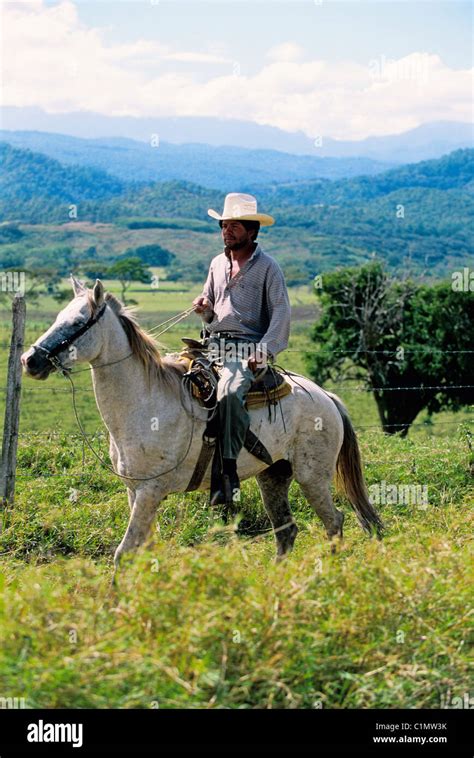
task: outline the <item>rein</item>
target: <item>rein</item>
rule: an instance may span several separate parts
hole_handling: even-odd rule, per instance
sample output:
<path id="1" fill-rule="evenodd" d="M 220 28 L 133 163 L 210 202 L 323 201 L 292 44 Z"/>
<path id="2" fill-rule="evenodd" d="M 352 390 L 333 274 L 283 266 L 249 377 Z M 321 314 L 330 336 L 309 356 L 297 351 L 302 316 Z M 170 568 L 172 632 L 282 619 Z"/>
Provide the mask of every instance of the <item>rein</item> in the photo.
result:
<path id="1" fill-rule="evenodd" d="M 159 324 L 151 330 L 155 339 L 165 332 L 167 331 L 189 315 L 194 311 L 194 305 L 192 307 L 170 318 Z M 154 330 L 158 329 L 168 323 L 170 324 L 156 334 L 154 334 Z"/>
<path id="2" fill-rule="evenodd" d="M 195 415 L 191 405 L 191 433 L 188 445 L 184 455 L 173 467 L 159 474 L 148 477 L 142 477 L 123 475 L 119 474 L 113 467 L 108 465 L 106 461 L 97 453 L 91 444 L 87 435 L 84 429 L 78 413 L 76 401 L 76 389 L 69 372 L 62 373 L 69 381 L 71 385 L 73 407 L 76 420 L 81 434 L 90 450 L 101 465 L 115 475 L 123 479 L 134 481 L 148 481 L 157 479 L 176 470 L 185 460 L 190 450 L 193 439 L 194 433 Z"/>

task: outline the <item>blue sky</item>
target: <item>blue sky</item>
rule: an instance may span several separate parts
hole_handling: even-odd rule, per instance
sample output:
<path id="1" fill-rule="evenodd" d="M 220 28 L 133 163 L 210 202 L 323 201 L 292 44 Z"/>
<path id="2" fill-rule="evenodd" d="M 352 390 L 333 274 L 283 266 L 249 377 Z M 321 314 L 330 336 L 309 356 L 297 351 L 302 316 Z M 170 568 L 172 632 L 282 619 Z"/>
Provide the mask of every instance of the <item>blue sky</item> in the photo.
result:
<path id="1" fill-rule="evenodd" d="M 98 0 L 91 2 L 76 2 L 81 20 L 89 25 L 104 27 L 108 41 L 127 41 L 139 36 L 148 39 L 157 39 L 194 49 L 222 44 L 251 71 L 260 66 L 265 50 L 287 40 L 293 40 L 319 57 L 329 60 L 348 59 L 363 63 L 376 56 L 384 55 L 388 58 L 399 58 L 419 50 L 439 54 L 451 68 L 467 68 L 472 66 L 472 3 L 453 0 L 412 2 L 408 0 L 375 0 L 371 2 L 325 0 L 319 5 L 310 0 L 267 0 L 261 3 L 250 0 L 221 0 L 213 2 L 174 0 L 161 0 L 154 6 L 151 0 L 117 0 Z"/>
<path id="2" fill-rule="evenodd" d="M 171 0 L 94 0 L 18 0 L 0 5 L 4 23 L 4 106 L 39 107 L 49 113 L 90 112 L 111 116 L 156 117 L 186 116 L 244 120 L 314 137 L 323 135 L 338 139 L 362 139 L 368 136 L 399 133 L 433 121 L 472 121 L 472 5 L 454 0 L 413 2 L 409 0 L 367 2 L 328 0 L 286 0 L 214 2 Z"/>

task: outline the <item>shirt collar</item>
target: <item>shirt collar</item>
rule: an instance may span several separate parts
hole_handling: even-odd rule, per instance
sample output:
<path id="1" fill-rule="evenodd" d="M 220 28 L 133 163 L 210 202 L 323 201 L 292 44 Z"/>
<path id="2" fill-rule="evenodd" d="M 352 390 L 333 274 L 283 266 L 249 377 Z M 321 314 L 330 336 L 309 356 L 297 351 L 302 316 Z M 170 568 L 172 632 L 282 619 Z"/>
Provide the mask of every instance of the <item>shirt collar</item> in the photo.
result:
<path id="1" fill-rule="evenodd" d="M 249 260 L 250 261 L 255 258 L 261 253 L 261 249 L 259 243 L 257 243 L 257 246 L 255 250 Z"/>
<path id="2" fill-rule="evenodd" d="M 246 265 L 255 258 L 259 255 L 261 254 L 262 250 L 258 242 L 257 244 L 256 242 L 257 246 L 251 256 L 248 260 L 245 265 Z M 227 260 L 230 260 L 230 253 L 226 253 L 224 250 L 224 255 L 226 256 Z"/>

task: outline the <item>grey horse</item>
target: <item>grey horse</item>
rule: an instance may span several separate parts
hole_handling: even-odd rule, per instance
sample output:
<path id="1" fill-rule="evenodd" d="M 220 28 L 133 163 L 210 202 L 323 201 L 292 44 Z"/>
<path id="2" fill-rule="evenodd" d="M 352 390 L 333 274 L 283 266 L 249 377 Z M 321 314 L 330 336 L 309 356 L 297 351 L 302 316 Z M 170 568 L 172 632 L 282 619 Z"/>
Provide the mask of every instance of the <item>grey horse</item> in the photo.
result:
<path id="1" fill-rule="evenodd" d="M 96 403 L 110 436 L 110 456 L 114 470 L 126 481 L 130 510 L 129 523 L 123 538 L 115 553 L 116 568 L 122 554 L 136 549 L 147 540 L 160 502 L 170 493 L 185 492 L 201 449 L 206 413 L 196 400 L 189 400 L 188 412 L 183 407 L 182 378 L 185 369 L 175 356 L 162 356 L 154 339 L 140 327 L 133 313 L 110 293 L 105 292 L 100 279 L 91 290 L 71 276 L 74 298 L 60 313 L 53 324 L 21 358 L 25 373 L 36 379 L 46 379 L 54 369 L 71 369 L 78 363 L 90 364 Z M 237 461 L 240 479 L 256 477 L 264 505 L 275 533 L 278 560 L 283 558 L 293 546 L 297 532 L 287 494 L 292 478 L 298 482 L 304 495 L 323 523 L 330 541 L 342 537 L 344 514 L 334 507 L 330 484 L 335 476 L 352 506 L 363 529 L 381 536 L 384 525 L 369 499 L 363 475 L 357 439 L 347 411 L 340 399 L 300 375 L 288 378 L 293 391 L 281 399 L 281 413 L 269 421 L 267 408 L 251 409 L 251 428 L 268 450 L 274 462 L 270 467 L 243 449 Z M 199 490 L 210 490 L 209 471 L 199 486 Z"/>

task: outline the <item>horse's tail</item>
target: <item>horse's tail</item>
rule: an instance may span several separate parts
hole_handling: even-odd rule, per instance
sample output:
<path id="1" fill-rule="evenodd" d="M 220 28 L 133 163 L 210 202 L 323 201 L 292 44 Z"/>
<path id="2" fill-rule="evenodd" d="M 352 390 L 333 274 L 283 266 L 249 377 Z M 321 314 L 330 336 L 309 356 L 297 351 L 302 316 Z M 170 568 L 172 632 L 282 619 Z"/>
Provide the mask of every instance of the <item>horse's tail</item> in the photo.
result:
<path id="1" fill-rule="evenodd" d="M 340 399 L 332 393 L 327 392 L 339 411 L 343 422 L 344 434 L 343 442 L 336 465 L 336 486 L 344 492 L 351 504 L 363 529 L 371 535 L 374 531 L 380 540 L 383 535 L 384 525 L 373 505 L 370 501 L 362 469 L 362 465 L 359 447 L 355 431 L 346 408 Z"/>

